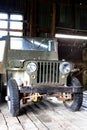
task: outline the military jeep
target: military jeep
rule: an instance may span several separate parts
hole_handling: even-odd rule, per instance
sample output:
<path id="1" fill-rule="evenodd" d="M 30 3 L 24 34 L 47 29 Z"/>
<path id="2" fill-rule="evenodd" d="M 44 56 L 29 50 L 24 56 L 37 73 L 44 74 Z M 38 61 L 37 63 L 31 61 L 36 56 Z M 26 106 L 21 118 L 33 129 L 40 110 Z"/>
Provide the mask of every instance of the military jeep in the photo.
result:
<path id="1" fill-rule="evenodd" d="M 56 39 L 46 38 L 36 38 L 18 37 L 14 37 L 8 36 L 6 39 L 5 48 L 4 50 L 3 63 L 1 66 L 1 75 L 3 75 L 3 83 L 7 85 L 7 94 L 6 98 L 8 105 L 9 111 L 13 117 L 19 115 L 20 111 L 20 105 L 21 103 L 26 104 L 30 102 L 38 102 L 42 100 L 42 98 L 49 96 L 54 96 L 58 99 L 63 101 L 64 105 L 69 109 L 73 111 L 76 111 L 80 109 L 82 102 L 83 96 L 82 87 L 78 79 L 72 75 L 74 72 L 78 71 L 78 68 L 74 68 L 74 63 L 63 60 L 61 62 L 58 58 L 58 43 Z"/>

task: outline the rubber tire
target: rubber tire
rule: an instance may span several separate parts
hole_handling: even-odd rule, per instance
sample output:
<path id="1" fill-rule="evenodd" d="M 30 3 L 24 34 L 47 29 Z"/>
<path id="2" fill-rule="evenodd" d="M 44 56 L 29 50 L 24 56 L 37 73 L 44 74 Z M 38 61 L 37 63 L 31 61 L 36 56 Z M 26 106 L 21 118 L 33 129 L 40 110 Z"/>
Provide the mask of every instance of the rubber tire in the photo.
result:
<path id="1" fill-rule="evenodd" d="M 2 102 L 4 97 L 5 97 L 4 91 L 3 78 L 1 74 L 0 75 L 0 104 Z"/>
<path id="2" fill-rule="evenodd" d="M 0 104 L 2 101 L 2 96 L 0 91 Z"/>
<path id="3" fill-rule="evenodd" d="M 8 81 L 7 90 L 7 97 L 8 95 L 10 100 L 8 102 L 9 112 L 10 112 L 13 117 L 14 115 L 14 117 L 19 115 L 20 108 L 20 104 L 19 95 L 18 86 L 16 82 L 17 81 L 13 79 L 9 79 Z M 9 95 L 8 93 L 9 90 Z M 9 106 L 9 104 L 10 104 L 10 105 Z"/>
<path id="4" fill-rule="evenodd" d="M 71 105 L 66 104 L 69 102 L 67 101 L 65 101 L 63 102 L 65 107 L 71 110 L 72 111 L 78 111 L 82 105 L 83 97 L 83 92 L 79 93 L 77 93 L 73 94 L 73 101 Z M 70 81 L 69 84 L 69 85 L 74 87 L 75 86 L 81 86 L 81 84 L 79 80 L 75 77 L 70 77 L 72 78 L 68 81 Z"/>

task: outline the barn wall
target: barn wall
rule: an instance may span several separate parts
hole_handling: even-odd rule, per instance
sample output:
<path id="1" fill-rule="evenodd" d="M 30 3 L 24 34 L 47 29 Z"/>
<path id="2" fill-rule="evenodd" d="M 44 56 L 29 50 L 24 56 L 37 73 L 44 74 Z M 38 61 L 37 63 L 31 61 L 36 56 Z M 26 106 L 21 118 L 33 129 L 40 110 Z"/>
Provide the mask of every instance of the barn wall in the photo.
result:
<path id="1" fill-rule="evenodd" d="M 27 27 L 26 31 L 30 32 L 29 27 L 30 19 L 31 5 L 32 1 L 35 5 L 36 3 L 36 9 L 33 13 L 33 16 L 34 14 L 36 18 L 35 25 L 36 29 L 37 27 L 37 31 L 36 33 L 38 36 L 42 34 L 44 34 L 41 36 L 50 36 L 52 25 L 52 12 L 53 14 L 52 7 L 53 3 L 57 4 L 56 5 L 56 24 L 54 25 L 56 29 L 56 32 L 60 31 L 58 27 L 65 28 L 77 29 L 84 30 L 86 31 L 87 27 L 87 2 L 86 0 L 80 1 L 82 0 L 65 0 L 67 1 L 61 0 L 14 0 L 16 1 L 10 0 L 4 0 L 6 1 L 0 0 L 0 12 L 7 12 L 11 13 L 12 12 L 19 13 L 23 13 L 25 21 L 26 19 L 27 21 Z M 29 34 L 28 32 L 27 34 Z"/>

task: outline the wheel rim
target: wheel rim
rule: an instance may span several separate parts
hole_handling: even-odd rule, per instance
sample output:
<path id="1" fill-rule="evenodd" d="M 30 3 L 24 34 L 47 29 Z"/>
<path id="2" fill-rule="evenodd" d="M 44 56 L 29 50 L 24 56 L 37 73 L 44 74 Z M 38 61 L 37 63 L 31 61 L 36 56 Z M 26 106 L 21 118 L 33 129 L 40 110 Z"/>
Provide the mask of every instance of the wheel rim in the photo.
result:
<path id="1" fill-rule="evenodd" d="M 7 102 L 8 104 L 9 112 L 11 109 L 11 101 L 10 96 L 11 98 L 10 94 L 10 90 L 8 86 L 7 89 L 7 95 L 9 99 Z"/>
<path id="2" fill-rule="evenodd" d="M 71 106 L 73 104 L 73 100 L 67 100 L 69 101 L 65 101 L 68 106 Z"/>
<path id="3" fill-rule="evenodd" d="M 65 101 L 68 106 L 71 106 L 73 103 L 74 102 L 73 95 L 71 95 L 72 97 L 72 99 L 68 100 Z"/>

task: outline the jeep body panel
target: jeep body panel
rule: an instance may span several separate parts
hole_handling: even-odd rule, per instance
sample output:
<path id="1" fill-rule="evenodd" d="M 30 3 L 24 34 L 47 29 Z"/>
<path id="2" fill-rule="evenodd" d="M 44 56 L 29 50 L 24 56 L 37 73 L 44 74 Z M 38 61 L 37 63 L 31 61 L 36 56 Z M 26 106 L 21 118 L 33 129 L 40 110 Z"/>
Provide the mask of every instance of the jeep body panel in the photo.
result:
<path id="1" fill-rule="evenodd" d="M 58 98 L 62 99 L 62 101 L 70 100 L 71 102 L 73 98 L 73 102 L 71 106 L 67 105 L 67 101 L 65 105 L 74 110 L 78 110 L 81 106 L 82 102 L 82 87 L 79 82 L 78 79 L 72 77 L 73 72 L 75 72 L 79 69 L 75 69 L 73 64 L 74 63 L 63 60 L 61 62 L 58 58 L 58 44 L 57 39 L 45 38 L 35 38 L 19 37 L 15 37 L 9 36 L 5 38 L 6 40 L 2 61 L 2 63 L 0 67 L 1 68 L 0 72 L 4 75 L 3 77 L 3 81 L 6 86 L 7 84 L 7 94 L 6 99 L 8 102 L 9 109 L 10 113 L 14 116 L 17 116 L 19 112 L 20 106 L 20 101 L 21 99 L 24 105 L 28 102 L 32 101 L 36 102 L 40 100 L 42 97 L 47 96 L 55 95 Z"/>

